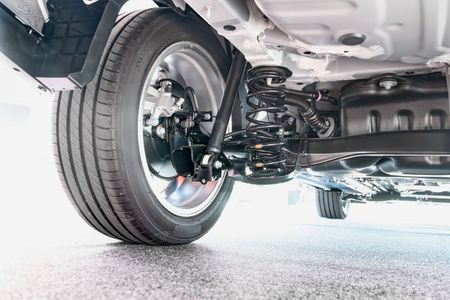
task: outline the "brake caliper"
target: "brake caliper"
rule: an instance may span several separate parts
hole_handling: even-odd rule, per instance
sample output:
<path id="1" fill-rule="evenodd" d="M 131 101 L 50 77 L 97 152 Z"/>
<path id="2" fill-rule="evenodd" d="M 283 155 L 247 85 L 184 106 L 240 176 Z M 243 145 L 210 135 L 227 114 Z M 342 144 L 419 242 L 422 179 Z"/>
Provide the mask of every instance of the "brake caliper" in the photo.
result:
<path id="1" fill-rule="evenodd" d="M 181 97 L 176 99 L 172 94 L 173 90 L 173 84 L 172 80 L 160 80 L 159 83 L 159 88 L 154 90 L 155 92 L 154 96 L 156 100 L 155 102 L 146 101 L 146 103 L 152 104 L 155 106 L 148 107 L 145 109 L 149 109 L 150 117 L 147 121 L 147 125 L 152 126 L 158 126 L 160 122 L 160 117 L 170 117 L 177 111 L 181 110 L 185 99 Z"/>

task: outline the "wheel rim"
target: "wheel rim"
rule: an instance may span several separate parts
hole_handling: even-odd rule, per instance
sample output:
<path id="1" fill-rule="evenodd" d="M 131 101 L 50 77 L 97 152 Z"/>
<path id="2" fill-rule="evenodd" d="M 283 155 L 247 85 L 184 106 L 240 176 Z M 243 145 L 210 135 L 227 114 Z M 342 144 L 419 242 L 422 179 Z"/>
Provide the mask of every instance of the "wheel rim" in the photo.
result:
<path id="1" fill-rule="evenodd" d="M 165 78 L 172 79 L 180 83 L 185 87 L 190 86 L 196 91 L 197 97 L 196 107 L 200 110 L 212 111 L 215 116 L 219 107 L 225 84 L 219 68 L 209 53 L 204 48 L 194 43 L 185 41 L 173 44 L 162 51 L 148 71 L 141 93 L 138 118 L 138 137 L 140 158 L 147 182 L 159 203 L 172 214 L 182 217 L 193 217 L 205 211 L 212 203 L 224 182 L 226 174 L 216 181 L 203 185 L 198 182 L 194 182 L 189 178 L 178 176 L 164 178 L 160 176 L 162 169 L 149 168 L 147 158 L 151 149 L 144 143 L 144 130 L 148 130 L 144 126 L 144 115 L 146 106 L 151 105 L 152 99 L 148 97 L 149 92 L 158 80 Z M 206 134 L 211 133 L 213 122 L 201 125 L 201 131 Z M 161 162 L 161 168 L 168 165 Z"/>

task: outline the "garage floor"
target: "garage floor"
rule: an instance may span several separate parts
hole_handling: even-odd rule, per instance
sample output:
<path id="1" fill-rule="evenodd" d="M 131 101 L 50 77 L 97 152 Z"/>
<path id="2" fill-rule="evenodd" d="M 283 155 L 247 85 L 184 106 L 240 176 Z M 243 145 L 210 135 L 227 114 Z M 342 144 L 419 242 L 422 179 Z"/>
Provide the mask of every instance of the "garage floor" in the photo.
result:
<path id="1" fill-rule="evenodd" d="M 369 298 L 450 299 L 450 227 L 439 225 L 419 225 L 369 221 L 365 222 L 354 218 L 346 222 L 321 220 L 294 209 L 289 212 L 283 209 L 267 210 L 267 202 L 261 207 L 234 199 L 217 226 L 205 237 L 196 243 L 179 247 L 151 247 L 127 245 L 102 236 L 77 220 L 77 216 L 68 217 L 67 222 L 53 228 L 19 228 L 5 232 L 5 226 L 0 232 L 2 239 L 0 266 L 0 294 L 2 299 L 155 299 L 180 298 L 186 299 L 213 298 L 217 299 L 274 298 L 353 299 Z M 360 215 L 372 211 L 379 213 L 393 208 L 378 205 L 354 207 L 353 213 Z M 430 212 L 439 208 L 426 206 L 424 210 Z M 417 209 L 409 207 L 410 213 Z M 297 213 L 301 220 L 295 220 Z"/>

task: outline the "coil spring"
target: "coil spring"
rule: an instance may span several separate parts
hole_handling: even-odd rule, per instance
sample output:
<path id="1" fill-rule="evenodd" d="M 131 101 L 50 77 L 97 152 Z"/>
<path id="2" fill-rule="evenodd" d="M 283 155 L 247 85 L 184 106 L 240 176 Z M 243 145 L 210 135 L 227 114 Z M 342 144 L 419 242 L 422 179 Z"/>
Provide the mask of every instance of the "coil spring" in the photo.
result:
<path id="1" fill-rule="evenodd" d="M 284 125 L 276 115 L 287 111 L 287 107 L 283 105 L 286 95 L 283 90 L 271 84 L 282 84 L 292 74 L 289 70 L 283 67 L 275 66 L 262 66 L 253 68 L 248 71 L 246 83 L 249 91 L 245 101 L 251 109 L 246 113 L 245 117 L 249 124 L 245 131 L 247 140 L 245 149 L 249 154 L 250 159 L 247 165 L 253 171 L 251 176 L 256 177 L 278 176 L 286 174 L 286 156 L 282 148 L 286 144 L 283 137 Z"/>

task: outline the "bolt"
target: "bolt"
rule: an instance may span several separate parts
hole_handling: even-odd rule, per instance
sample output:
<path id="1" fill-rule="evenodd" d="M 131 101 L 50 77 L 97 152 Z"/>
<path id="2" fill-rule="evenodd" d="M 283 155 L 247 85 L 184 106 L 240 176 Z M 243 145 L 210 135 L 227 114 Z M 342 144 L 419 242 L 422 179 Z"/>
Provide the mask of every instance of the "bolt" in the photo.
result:
<path id="1" fill-rule="evenodd" d="M 148 121 L 149 125 L 147 126 L 157 126 L 159 124 L 159 120 L 157 119 L 149 119 L 149 123 Z"/>
<path id="2" fill-rule="evenodd" d="M 223 163 L 221 161 L 217 160 L 213 163 L 213 167 L 216 169 L 221 169 L 223 165 Z"/>
<path id="3" fill-rule="evenodd" d="M 395 79 L 391 78 L 387 79 L 383 79 L 379 82 L 379 86 L 387 90 L 389 90 L 394 87 L 398 85 L 398 83 Z"/>
<path id="4" fill-rule="evenodd" d="M 156 127 L 155 131 L 158 137 L 160 137 L 162 140 L 165 136 L 166 130 L 162 125 L 160 125 Z"/>
<path id="5" fill-rule="evenodd" d="M 172 92 L 172 83 L 169 81 L 164 87 L 164 91 L 169 93 Z"/>
<path id="6" fill-rule="evenodd" d="M 211 114 L 207 113 L 204 113 L 203 115 L 203 119 L 206 120 L 210 120 L 211 118 Z"/>
<path id="7" fill-rule="evenodd" d="M 175 102 L 176 106 L 180 107 L 184 102 L 186 100 L 184 98 L 180 98 Z"/>
<path id="8" fill-rule="evenodd" d="M 281 127 L 278 131 L 278 135 L 281 137 L 285 136 L 284 135 L 284 129 L 282 128 Z"/>

